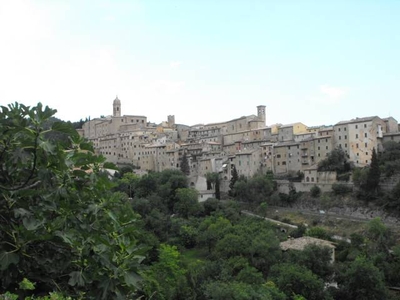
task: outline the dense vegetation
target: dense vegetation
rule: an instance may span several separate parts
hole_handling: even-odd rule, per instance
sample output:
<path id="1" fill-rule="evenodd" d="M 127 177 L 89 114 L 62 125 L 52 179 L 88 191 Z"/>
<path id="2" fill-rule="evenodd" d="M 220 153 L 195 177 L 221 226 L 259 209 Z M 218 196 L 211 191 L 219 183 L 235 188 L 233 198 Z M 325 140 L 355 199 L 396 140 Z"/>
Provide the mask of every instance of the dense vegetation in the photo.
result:
<path id="1" fill-rule="evenodd" d="M 1 108 L 0 117 L 0 227 L 0 299 L 40 299 L 66 299 L 70 297 L 74 299 L 244 299 L 391 299 L 387 287 L 400 283 L 400 245 L 396 246 L 389 229 L 378 219 L 371 221 L 364 235 L 355 234 L 351 236 L 352 243 L 341 242 L 337 244 L 336 261 L 333 265 L 329 249 L 311 246 L 302 251 L 281 252 L 279 243 L 288 237 L 280 228 L 262 219 L 242 215 L 238 201 L 260 207 L 260 212 L 267 210 L 268 204 L 278 201 L 289 204 L 297 200 L 298 194 L 292 186 L 289 195 L 277 194 L 271 174 L 259 175 L 248 179 L 238 176 L 230 187 L 235 201 L 221 201 L 213 198 L 199 204 L 196 191 L 188 187 L 186 175 L 179 170 L 168 170 L 139 177 L 132 173 L 130 168 L 120 169 L 113 177 L 105 170 L 115 168 L 94 154 L 92 146 L 83 140 L 69 124 L 54 121 L 49 128 L 48 121 L 56 111 L 40 105 L 31 108 L 15 104 Z M 288 234 L 295 236 L 307 235 L 329 239 L 329 233 L 318 227 L 300 227 Z M 208 178 L 214 186 L 218 181 L 212 173 Z M 338 288 L 325 286 L 330 282 L 337 282 Z M 313 196 L 318 198 L 321 192 L 314 188 Z M 56 137 L 57 132 L 64 138 Z"/>

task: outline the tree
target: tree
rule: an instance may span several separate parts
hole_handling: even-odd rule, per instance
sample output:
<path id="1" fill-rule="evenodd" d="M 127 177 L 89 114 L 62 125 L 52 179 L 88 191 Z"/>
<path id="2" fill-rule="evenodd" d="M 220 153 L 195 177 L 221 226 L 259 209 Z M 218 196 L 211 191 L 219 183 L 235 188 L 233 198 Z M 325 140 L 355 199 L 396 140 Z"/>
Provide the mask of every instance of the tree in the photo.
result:
<path id="1" fill-rule="evenodd" d="M 328 154 L 326 158 L 318 163 L 318 171 L 335 171 L 339 174 L 341 174 L 350 171 L 351 167 L 347 159 L 346 153 L 340 148 L 336 148 L 329 153 Z"/>
<path id="2" fill-rule="evenodd" d="M 344 272 L 338 276 L 338 280 L 340 292 L 340 299 L 348 300 L 358 299 L 383 300 L 388 299 L 387 291 L 384 282 L 383 274 L 365 257 L 363 256 L 356 258 Z"/>
<path id="3" fill-rule="evenodd" d="M 271 270 L 271 273 L 269 279 L 273 281 L 281 291 L 283 291 L 289 298 L 293 295 L 299 295 L 303 296 L 308 300 L 319 300 L 327 298 L 324 292 L 324 282 L 320 279 L 308 269 L 304 267 L 294 264 L 284 263 L 282 264 L 274 265 Z"/>
<path id="4" fill-rule="evenodd" d="M 312 197 L 317 198 L 321 195 L 321 188 L 320 190 L 319 186 L 315 185 L 310 189 L 310 193 Z"/>
<path id="5" fill-rule="evenodd" d="M 133 173 L 129 172 L 128 173 L 124 173 L 122 177 L 119 181 L 120 182 L 120 186 L 119 189 L 126 193 L 129 197 L 129 198 L 133 198 L 134 197 L 134 193 L 136 186 L 139 181 L 139 176 Z"/>
<path id="6" fill-rule="evenodd" d="M 289 251 L 288 256 L 288 261 L 305 267 L 311 271 L 318 276 L 326 281 L 330 281 L 331 277 L 333 273 L 333 267 L 331 259 L 332 257 L 332 250 L 328 247 L 322 247 L 315 245 L 308 245 L 301 251 Z"/>
<path id="7" fill-rule="evenodd" d="M 233 191 L 236 181 L 237 183 L 238 177 L 238 173 L 236 168 L 235 165 L 232 165 L 231 173 L 231 177 L 229 187 L 229 192 L 231 196 L 235 196 L 233 195 Z"/>
<path id="8" fill-rule="evenodd" d="M 136 291 L 139 278 L 138 273 L 145 252 L 140 245 L 138 218 L 122 194 L 111 192 L 112 184 L 102 169 L 113 167 L 104 158 L 95 155 L 91 144 L 85 142 L 69 124 L 55 121 L 47 131 L 44 127 L 45 122 L 57 112 L 39 103 L 36 107 L 29 107 L 16 103 L 1 108 L 0 113 L 0 227 L 0 275 L 1 281 L 0 292 L 17 288 L 16 283 L 21 282 L 24 276 L 37 285 L 33 293 L 46 293 L 56 290 L 61 290 L 76 297 L 83 292 L 87 298 L 114 299 L 118 295 L 126 298 L 131 297 Z M 68 136 L 68 143 L 47 139 L 50 131 L 62 132 Z"/>
<path id="9" fill-rule="evenodd" d="M 370 191 L 375 192 L 378 187 L 380 179 L 380 169 L 376 151 L 375 152 L 375 148 L 373 148 L 370 166 L 366 182 L 366 188 Z"/>
<path id="10" fill-rule="evenodd" d="M 142 273 L 144 280 L 142 284 L 142 290 L 145 296 L 149 299 L 161 300 L 172 299 L 187 299 L 190 292 L 188 289 L 188 284 L 185 275 L 186 272 L 181 263 L 180 254 L 176 246 L 173 246 L 162 244 L 159 250 L 159 260 L 148 270 Z"/>
<path id="11" fill-rule="evenodd" d="M 190 175 L 190 169 L 189 162 L 187 157 L 186 150 L 183 154 L 180 165 L 180 170 L 186 175 Z"/>
<path id="12" fill-rule="evenodd" d="M 174 211 L 182 216 L 187 219 L 190 215 L 193 215 L 200 211 L 200 206 L 198 202 L 198 194 L 196 190 L 189 188 L 180 188 L 182 189 L 178 189 L 176 194 L 177 198 L 177 202 L 176 202 L 174 207 Z"/>

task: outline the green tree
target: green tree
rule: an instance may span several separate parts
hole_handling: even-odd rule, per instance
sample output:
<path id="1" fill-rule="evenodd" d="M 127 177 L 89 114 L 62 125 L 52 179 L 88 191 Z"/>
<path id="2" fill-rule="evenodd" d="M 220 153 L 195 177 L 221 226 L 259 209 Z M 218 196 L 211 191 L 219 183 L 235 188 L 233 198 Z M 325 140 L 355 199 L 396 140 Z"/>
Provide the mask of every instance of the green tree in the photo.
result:
<path id="1" fill-rule="evenodd" d="M 186 151 L 185 151 L 182 156 L 180 164 L 180 169 L 184 175 L 190 175 L 190 169 L 189 162 L 187 156 Z"/>
<path id="2" fill-rule="evenodd" d="M 12 288 L 25 277 L 31 281 L 44 293 L 60 289 L 74 296 L 83 293 L 89 298 L 110 299 L 122 296 L 131 297 L 136 291 L 139 279 L 138 273 L 145 252 L 140 245 L 140 234 L 136 216 L 123 194 L 111 192 L 112 184 L 102 169 L 113 167 L 106 163 L 104 158 L 94 155 L 92 146 L 84 141 L 69 124 L 58 122 L 53 123 L 51 129 L 46 130 L 43 124 L 57 112 L 40 104 L 34 107 L 29 107 L 16 103 L 6 107 L 2 106 L 0 113 L 0 194 L 0 277 L 2 281 L 0 292 Z M 69 144 L 46 138 L 51 131 L 61 132 L 69 136 Z"/>
<path id="3" fill-rule="evenodd" d="M 186 272 L 182 265 L 179 251 L 178 251 L 176 246 L 173 246 L 162 244 L 159 250 L 159 260 L 148 270 L 142 273 L 144 279 L 142 285 L 142 291 L 146 298 L 158 300 L 179 299 L 187 299 L 189 293 L 188 284 L 185 276 Z"/>
<path id="4" fill-rule="evenodd" d="M 340 148 L 337 148 L 328 153 L 328 154 L 326 158 L 318 163 L 318 171 L 335 171 L 339 174 L 341 174 L 350 171 L 351 167 L 347 159 L 346 153 Z"/>
<path id="5" fill-rule="evenodd" d="M 369 191 L 376 192 L 377 189 L 379 185 L 380 177 L 380 169 L 376 151 L 375 152 L 375 148 L 373 148 L 370 166 L 366 182 L 366 186 L 365 186 Z"/>
<path id="6" fill-rule="evenodd" d="M 182 189 L 178 189 L 176 194 L 177 196 L 177 202 L 176 202 L 174 207 L 174 211 L 182 216 L 187 219 L 190 216 L 195 214 L 199 212 L 201 208 L 198 202 L 198 194 L 196 190 L 189 188 L 180 188 Z"/>
<path id="7" fill-rule="evenodd" d="M 205 285 L 205 294 L 207 299 L 220 300 L 232 299 L 233 300 L 287 300 L 286 296 L 272 283 L 268 283 L 260 285 L 243 283 L 244 282 L 229 282 L 213 281 Z"/>
<path id="8" fill-rule="evenodd" d="M 122 177 L 119 181 L 120 185 L 119 190 L 123 191 L 124 192 L 130 197 L 128 198 L 133 198 L 134 196 L 134 192 L 136 188 L 136 186 L 139 181 L 139 176 L 133 173 L 129 172 L 125 173 L 124 173 Z"/>
<path id="9" fill-rule="evenodd" d="M 321 189 L 316 185 L 314 186 L 310 189 L 310 193 L 312 197 L 317 198 L 321 195 Z"/>
<path id="10" fill-rule="evenodd" d="M 235 184 L 239 178 L 237 170 L 235 166 L 236 165 L 232 165 L 231 173 L 231 177 L 229 187 L 229 192 L 231 196 L 234 196 L 233 192 Z"/>
<path id="11" fill-rule="evenodd" d="M 327 247 L 322 247 L 315 245 L 309 245 L 304 248 L 303 251 L 289 251 L 288 256 L 288 261 L 292 263 L 300 265 L 305 267 L 311 271 L 318 276 L 326 281 L 330 281 L 333 274 L 332 255 L 332 250 Z"/>
<path id="12" fill-rule="evenodd" d="M 383 274 L 365 257 L 359 257 L 354 261 L 352 262 L 348 268 L 346 268 L 345 272 L 338 275 L 338 280 L 340 291 L 339 298 L 346 300 L 362 300 L 366 299 L 371 300 L 383 300 L 388 299 L 387 289 L 385 287 Z"/>
<path id="13" fill-rule="evenodd" d="M 273 281 L 279 289 L 285 293 L 289 298 L 293 295 L 299 295 L 303 296 L 308 300 L 317 300 L 326 299 L 327 297 L 324 291 L 324 282 L 320 279 L 308 269 L 304 267 L 294 264 L 283 263 L 283 264 L 274 265 L 271 270 L 271 275 L 270 273 L 269 279 Z"/>

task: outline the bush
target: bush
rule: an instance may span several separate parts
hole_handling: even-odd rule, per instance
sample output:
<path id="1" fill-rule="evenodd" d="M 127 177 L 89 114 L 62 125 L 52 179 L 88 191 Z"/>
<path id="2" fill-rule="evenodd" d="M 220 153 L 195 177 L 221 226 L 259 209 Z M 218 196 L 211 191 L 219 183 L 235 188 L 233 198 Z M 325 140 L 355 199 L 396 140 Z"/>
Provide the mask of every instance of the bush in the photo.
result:
<path id="1" fill-rule="evenodd" d="M 310 193 L 312 197 L 316 198 L 320 196 L 321 195 L 321 191 L 320 187 L 315 185 L 316 186 L 314 186 L 310 189 Z"/>
<path id="2" fill-rule="evenodd" d="M 344 195 L 349 193 L 352 192 L 352 187 L 348 186 L 344 184 L 336 184 L 336 183 L 332 185 L 332 191 L 333 191 L 335 195 Z"/>

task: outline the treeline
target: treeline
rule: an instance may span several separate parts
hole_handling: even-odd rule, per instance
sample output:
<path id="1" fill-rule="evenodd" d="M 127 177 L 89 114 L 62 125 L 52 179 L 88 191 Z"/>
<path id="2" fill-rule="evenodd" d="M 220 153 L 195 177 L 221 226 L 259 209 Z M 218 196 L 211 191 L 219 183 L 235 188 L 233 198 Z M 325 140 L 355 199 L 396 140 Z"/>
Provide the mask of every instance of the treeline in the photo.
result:
<path id="1" fill-rule="evenodd" d="M 310 246 L 303 251 L 282 252 L 278 243 L 287 239 L 288 234 L 299 237 L 304 234 L 328 239 L 330 234 L 318 227 L 307 228 L 303 225 L 293 232 L 285 233 L 277 227 L 261 219 L 243 216 L 237 201 L 254 202 L 268 210 L 266 203 L 276 194 L 271 174 L 260 175 L 250 179 L 238 178 L 232 185 L 233 201 L 221 201 L 213 198 L 199 204 L 196 190 L 189 188 L 185 174 L 176 170 L 168 170 L 139 177 L 126 168 L 111 176 L 107 169 L 115 167 L 94 154 L 92 146 L 82 139 L 68 123 L 54 122 L 48 130 L 44 127 L 56 111 L 44 106 L 29 107 L 15 104 L 1 108 L 0 115 L 0 299 L 234 299 L 238 300 L 255 299 L 391 299 L 387 286 L 400 283 L 400 248 L 396 246 L 388 228 L 378 219 L 372 221 L 364 235 L 351 235 L 351 244 L 343 242 L 337 245 L 336 262 L 332 265 L 330 249 Z M 61 142 L 54 138 L 49 138 L 49 133 L 63 133 L 68 137 Z M 327 283 L 337 282 L 338 287 L 326 287 Z"/>

